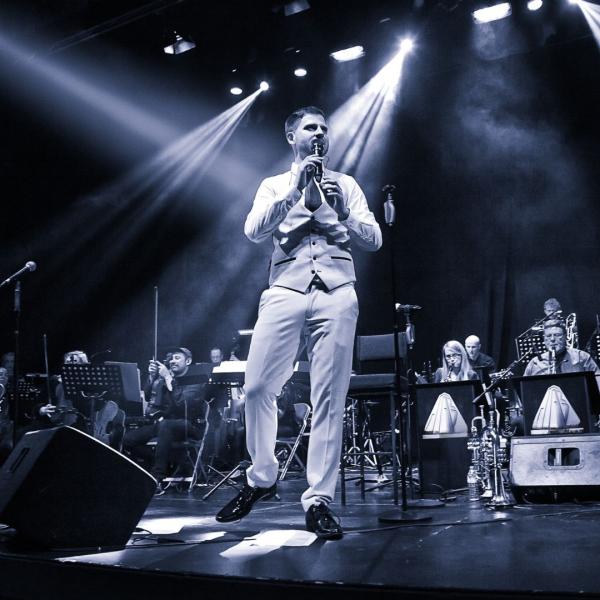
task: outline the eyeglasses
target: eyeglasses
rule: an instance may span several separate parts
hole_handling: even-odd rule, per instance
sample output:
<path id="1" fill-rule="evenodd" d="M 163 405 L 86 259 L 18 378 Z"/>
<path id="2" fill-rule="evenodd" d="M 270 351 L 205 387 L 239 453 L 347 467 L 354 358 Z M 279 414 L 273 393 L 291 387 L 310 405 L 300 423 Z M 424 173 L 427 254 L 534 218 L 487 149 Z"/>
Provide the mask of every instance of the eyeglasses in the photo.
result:
<path id="1" fill-rule="evenodd" d="M 455 353 L 451 354 L 446 354 L 445 356 L 446 360 L 451 360 L 449 359 L 457 358 L 461 357 L 461 354 Z"/>
<path id="2" fill-rule="evenodd" d="M 544 339 L 549 339 L 547 340 L 554 339 L 562 339 L 564 338 L 564 334 L 562 333 L 557 333 L 555 334 L 546 334 L 544 335 Z"/>

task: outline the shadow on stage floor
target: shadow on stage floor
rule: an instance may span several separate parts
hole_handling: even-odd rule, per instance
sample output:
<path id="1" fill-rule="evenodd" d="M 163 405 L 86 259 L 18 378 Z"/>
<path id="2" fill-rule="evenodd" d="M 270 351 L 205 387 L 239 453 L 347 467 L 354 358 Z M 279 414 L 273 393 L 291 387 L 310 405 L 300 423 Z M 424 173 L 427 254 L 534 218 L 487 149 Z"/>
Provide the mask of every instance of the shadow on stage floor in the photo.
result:
<path id="1" fill-rule="evenodd" d="M 389 488 L 368 493 L 364 502 L 353 484 L 349 485 L 347 506 L 333 505 L 341 517 L 346 536 L 340 541 L 323 542 L 304 530 L 304 516 L 298 500 L 306 482 L 299 476 L 279 484 L 281 500 L 259 503 L 251 514 L 239 523 L 220 525 L 212 517 L 234 492 L 230 489 L 220 489 L 207 501 L 200 499 L 207 489 L 198 486 L 192 494 L 170 491 L 152 501 L 127 546 L 123 549 L 50 553 L 19 546 L 11 530 L 2 531 L 0 546 L 0 597 L 5 598 L 145 598 L 226 598 L 227 593 L 243 597 L 290 599 L 389 597 L 464 598 L 537 598 L 600 597 L 600 579 L 596 572 L 600 546 L 600 504 L 524 505 L 502 511 L 489 511 L 459 494 L 442 508 L 428 509 L 431 522 L 396 526 L 379 523 L 378 516 L 393 507 Z"/>

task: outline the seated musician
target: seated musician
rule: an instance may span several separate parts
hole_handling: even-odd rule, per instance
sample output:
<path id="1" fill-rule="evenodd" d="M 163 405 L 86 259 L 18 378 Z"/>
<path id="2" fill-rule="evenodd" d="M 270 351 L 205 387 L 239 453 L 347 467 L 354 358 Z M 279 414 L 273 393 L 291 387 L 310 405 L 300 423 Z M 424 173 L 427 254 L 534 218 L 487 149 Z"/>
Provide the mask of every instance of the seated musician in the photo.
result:
<path id="1" fill-rule="evenodd" d="M 485 378 L 481 376 L 486 376 L 490 373 L 496 371 L 496 364 L 494 359 L 481 351 L 481 342 L 478 336 L 474 335 L 469 335 L 465 341 L 465 348 L 468 358 L 469 363 L 473 370 L 477 372 L 481 380 Z"/>
<path id="2" fill-rule="evenodd" d="M 33 426 L 40 428 L 55 427 L 61 425 L 74 425 L 77 421 L 78 417 L 71 401 L 66 399 L 61 377 L 61 375 L 52 377 L 54 401 L 50 397 L 46 404 L 34 406 L 33 413 L 34 421 Z M 63 364 L 74 364 L 85 365 L 90 364 L 87 354 L 81 350 L 74 350 L 65 353 L 63 357 Z M 26 429 L 31 430 L 31 426 Z"/>
<path id="3" fill-rule="evenodd" d="M 12 377 L 14 360 L 14 353 L 5 353 L 0 361 L 0 463 L 1 465 L 11 452 L 12 446 L 12 422 L 9 417 L 8 410 L 10 389 Z M 7 359 L 8 355 L 12 355 L 12 363 Z"/>
<path id="4" fill-rule="evenodd" d="M 523 375 L 528 376 L 547 374 L 590 371 L 600 375 L 600 370 L 590 355 L 585 351 L 567 347 L 567 332 L 565 322 L 561 319 L 555 319 L 544 322 L 544 344 L 546 351 L 530 360 Z"/>
<path id="5" fill-rule="evenodd" d="M 443 346 L 442 355 L 442 362 L 443 366 L 437 369 L 434 375 L 434 383 L 469 380 L 479 379 L 477 373 L 471 368 L 465 348 L 461 343 L 455 340 L 450 340 Z"/>
<path id="6" fill-rule="evenodd" d="M 204 386 L 199 383 L 181 383 L 181 379 L 186 375 L 192 362 L 192 354 L 189 349 L 181 347 L 166 355 L 165 364 L 158 361 L 150 361 L 148 382 L 145 387 L 146 398 L 150 398 L 146 410 L 146 415 L 152 419 L 152 423 L 127 432 L 124 438 L 124 449 L 134 454 L 144 455 L 143 449 L 152 438 L 157 438 L 152 473 L 159 483 L 158 494 L 163 493 L 162 480 L 167 474 L 171 451 L 174 443 L 192 439 L 200 439 L 205 425 L 199 421 L 204 417 Z"/>
<path id="7" fill-rule="evenodd" d="M 244 403 L 245 399 L 242 386 L 228 386 L 212 385 L 207 388 L 207 400 L 211 405 L 209 429 L 210 433 L 206 446 L 206 454 L 211 457 L 211 461 L 223 466 L 237 463 L 243 458 L 245 433 L 244 422 Z M 220 366 L 225 359 L 223 350 L 217 345 L 210 349 L 210 361 L 214 367 Z M 228 361 L 240 361 L 235 354 L 235 346 L 231 351 Z"/>

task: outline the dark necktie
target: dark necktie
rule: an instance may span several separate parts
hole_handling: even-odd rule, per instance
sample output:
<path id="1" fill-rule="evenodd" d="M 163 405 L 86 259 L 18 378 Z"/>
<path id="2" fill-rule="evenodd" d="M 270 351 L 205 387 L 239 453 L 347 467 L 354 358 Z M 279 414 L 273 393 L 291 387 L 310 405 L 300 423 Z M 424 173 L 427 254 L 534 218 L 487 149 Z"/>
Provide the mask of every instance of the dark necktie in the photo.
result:
<path id="1" fill-rule="evenodd" d="M 313 178 L 305 188 L 305 205 L 308 210 L 313 211 L 317 209 L 322 203 L 320 192 Z"/>

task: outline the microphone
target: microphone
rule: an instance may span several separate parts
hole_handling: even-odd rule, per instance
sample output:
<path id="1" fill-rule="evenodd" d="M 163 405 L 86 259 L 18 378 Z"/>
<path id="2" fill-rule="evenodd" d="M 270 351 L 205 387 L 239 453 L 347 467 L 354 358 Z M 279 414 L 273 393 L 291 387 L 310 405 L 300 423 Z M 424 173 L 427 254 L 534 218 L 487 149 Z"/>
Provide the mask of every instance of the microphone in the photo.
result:
<path id="1" fill-rule="evenodd" d="M 394 203 L 392 194 L 395 189 L 395 185 L 390 184 L 383 186 L 382 190 L 386 195 L 386 199 L 384 203 L 384 216 L 386 224 L 391 227 L 395 224 L 396 218 L 396 211 Z"/>
<path id="2" fill-rule="evenodd" d="M 27 271 L 35 271 L 37 267 L 36 263 L 33 261 L 28 261 L 25 266 L 5 280 L 0 283 L 0 288 L 6 285 L 8 285 L 13 281 L 18 278 Z"/>
<path id="3" fill-rule="evenodd" d="M 316 155 L 322 157 L 323 155 L 324 149 L 322 141 L 318 140 L 314 140 L 312 143 L 312 152 Z M 315 165 L 314 178 L 317 182 L 321 182 L 323 174 L 323 167 L 322 163 Z"/>
<path id="4" fill-rule="evenodd" d="M 418 305 L 406 304 L 402 304 L 396 303 L 395 306 L 395 310 L 398 312 L 402 310 L 404 312 L 421 310 L 423 308 L 422 307 Z"/>

